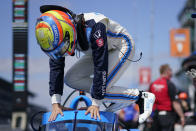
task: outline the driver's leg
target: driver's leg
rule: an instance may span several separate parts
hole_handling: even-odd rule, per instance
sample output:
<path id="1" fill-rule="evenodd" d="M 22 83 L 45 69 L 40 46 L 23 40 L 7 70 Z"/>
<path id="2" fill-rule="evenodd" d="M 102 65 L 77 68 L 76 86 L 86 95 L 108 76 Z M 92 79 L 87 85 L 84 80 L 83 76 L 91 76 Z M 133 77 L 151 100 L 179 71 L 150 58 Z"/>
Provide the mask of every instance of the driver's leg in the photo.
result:
<path id="1" fill-rule="evenodd" d="M 92 79 L 93 69 L 93 64 L 92 57 L 87 55 L 85 55 L 79 60 L 69 69 L 65 75 L 64 81 L 66 85 L 70 87 L 78 90 L 82 90 L 88 92 L 90 91 L 90 87 L 92 86 L 93 78 Z"/>
<path id="2" fill-rule="evenodd" d="M 116 82 L 122 75 L 127 69 L 131 62 L 127 59 L 132 59 L 134 54 L 134 42 L 133 42 L 131 37 L 126 33 L 121 35 L 113 33 L 112 36 L 114 37 L 110 38 L 114 40 L 116 44 L 115 47 L 116 47 L 115 50 L 113 50 L 109 51 L 108 66 L 108 75 L 106 93 L 104 101 L 115 103 L 106 110 L 108 111 L 112 111 L 112 112 L 127 106 L 137 101 L 139 93 L 139 90 L 137 89 L 130 89 L 123 87 L 118 86 L 114 86 Z"/>
<path id="3" fill-rule="evenodd" d="M 139 90 L 137 89 L 130 89 L 123 87 L 118 86 L 114 86 L 108 90 L 107 91 L 104 99 L 103 102 L 110 103 L 115 103 L 113 104 L 106 109 L 106 111 L 114 112 L 119 110 L 129 105 L 134 103 L 138 100 L 139 96 Z"/>
<path id="4" fill-rule="evenodd" d="M 126 106 L 135 102 L 137 102 L 140 108 L 140 112 L 141 114 L 139 117 L 139 122 L 142 122 L 147 119 L 148 116 L 150 115 L 152 111 L 152 107 L 155 99 L 154 95 L 152 93 L 139 91 L 138 89 L 131 89 L 123 87 L 115 86 L 114 85 L 116 82 L 122 75 L 126 70 L 130 64 L 129 60 L 133 58 L 134 52 L 134 43 L 131 38 L 127 33 L 123 34 L 114 34 L 110 35 L 115 37 L 112 39 L 118 38 L 117 43 L 119 40 L 122 41 L 115 45 L 116 49 L 117 50 L 110 51 L 109 54 L 109 73 L 107 81 L 107 86 L 104 101 L 109 102 L 116 103 L 116 105 L 114 104 L 107 110 L 114 111 L 115 111 Z"/>

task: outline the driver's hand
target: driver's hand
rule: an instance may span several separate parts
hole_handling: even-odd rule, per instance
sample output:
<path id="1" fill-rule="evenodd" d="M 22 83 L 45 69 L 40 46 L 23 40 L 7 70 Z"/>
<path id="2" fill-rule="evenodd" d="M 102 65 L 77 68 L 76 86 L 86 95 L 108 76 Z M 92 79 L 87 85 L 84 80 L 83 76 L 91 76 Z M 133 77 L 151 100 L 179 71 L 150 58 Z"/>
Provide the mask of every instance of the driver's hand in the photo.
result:
<path id="1" fill-rule="evenodd" d="M 91 118 L 97 119 L 98 116 L 99 120 L 101 120 L 99 112 L 99 107 L 94 105 L 93 105 L 89 107 L 85 113 L 85 115 L 89 114 L 90 113 L 91 114 Z"/>
<path id="2" fill-rule="evenodd" d="M 50 121 L 48 122 L 56 120 L 57 115 L 60 114 L 61 114 L 62 117 L 63 115 L 62 108 L 60 104 L 59 103 L 56 103 L 52 104 L 52 112 L 48 121 Z"/>

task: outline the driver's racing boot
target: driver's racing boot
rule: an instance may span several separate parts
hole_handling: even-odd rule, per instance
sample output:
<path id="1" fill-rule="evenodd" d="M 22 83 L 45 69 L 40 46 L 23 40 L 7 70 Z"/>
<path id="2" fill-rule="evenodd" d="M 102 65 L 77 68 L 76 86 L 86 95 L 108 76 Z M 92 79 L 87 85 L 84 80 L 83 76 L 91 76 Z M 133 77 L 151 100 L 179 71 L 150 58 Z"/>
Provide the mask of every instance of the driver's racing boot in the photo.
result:
<path id="1" fill-rule="evenodd" d="M 140 112 L 139 119 L 139 123 L 142 123 L 151 115 L 153 106 L 155 99 L 155 95 L 149 92 L 145 92 L 141 91 L 140 92 L 139 98 L 140 97 L 136 103 L 139 105 Z"/>

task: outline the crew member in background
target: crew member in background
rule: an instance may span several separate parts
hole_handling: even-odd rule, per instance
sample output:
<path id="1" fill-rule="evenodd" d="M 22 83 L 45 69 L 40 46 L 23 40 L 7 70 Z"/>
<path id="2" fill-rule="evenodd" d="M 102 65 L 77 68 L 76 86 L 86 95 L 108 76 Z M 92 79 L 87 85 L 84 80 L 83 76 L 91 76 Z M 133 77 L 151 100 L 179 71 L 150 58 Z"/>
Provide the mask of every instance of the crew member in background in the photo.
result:
<path id="1" fill-rule="evenodd" d="M 177 93 L 175 85 L 170 81 L 170 80 L 172 76 L 172 71 L 169 65 L 167 64 L 165 64 L 160 66 L 160 74 L 161 76 L 150 85 L 149 91 L 155 94 L 156 99 L 155 102 L 154 106 L 155 110 L 155 113 L 153 117 L 153 123 L 152 127 L 153 131 L 174 131 L 174 126 L 176 117 L 175 112 L 177 113 L 180 118 L 181 125 L 184 126 L 185 122 L 185 118 L 180 104 L 177 100 Z"/>

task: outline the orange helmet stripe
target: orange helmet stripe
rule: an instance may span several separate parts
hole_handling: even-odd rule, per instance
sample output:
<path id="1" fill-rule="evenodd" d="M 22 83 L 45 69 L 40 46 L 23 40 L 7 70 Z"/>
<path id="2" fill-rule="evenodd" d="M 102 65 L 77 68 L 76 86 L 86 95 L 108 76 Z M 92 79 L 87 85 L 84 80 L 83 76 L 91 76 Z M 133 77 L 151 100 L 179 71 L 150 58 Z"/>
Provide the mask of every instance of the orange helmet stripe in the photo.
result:
<path id="1" fill-rule="evenodd" d="M 38 26 L 37 24 L 36 29 L 41 28 L 46 28 L 50 29 L 51 28 L 47 25 L 43 23 L 38 23 Z"/>
<path id="2" fill-rule="evenodd" d="M 74 25 L 67 14 L 61 11 L 57 10 L 54 10 L 57 12 L 63 17 L 64 21 L 70 25 L 74 28 L 75 28 Z"/>

